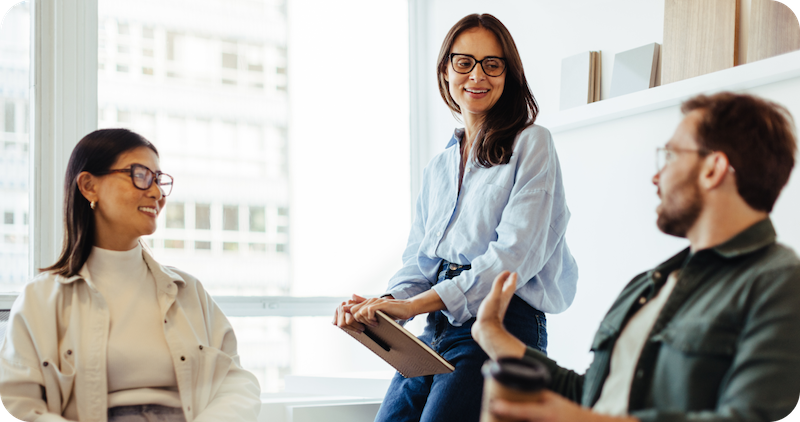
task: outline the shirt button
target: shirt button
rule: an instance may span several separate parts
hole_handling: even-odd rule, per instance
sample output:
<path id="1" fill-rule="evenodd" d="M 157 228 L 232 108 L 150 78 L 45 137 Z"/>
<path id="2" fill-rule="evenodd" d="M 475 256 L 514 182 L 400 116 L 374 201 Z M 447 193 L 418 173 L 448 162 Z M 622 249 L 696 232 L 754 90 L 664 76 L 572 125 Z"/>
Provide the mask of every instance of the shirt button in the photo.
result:
<path id="1" fill-rule="evenodd" d="M 636 377 L 640 379 L 644 377 L 644 370 L 642 369 L 638 369 L 636 373 Z"/>
<path id="2" fill-rule="evenodd" d="M 639 304 L 643 305 L 647 302 L 647 298 L 645 297 L 641 297 L 639 300 Z"/>
<path id="3" fill-rule="evenodd" d="M 49 366 L 49 363 L 47 362 L 43 362 L 43 366 L 45 367 Z"/>
<path id="4" fill-rule="evenodd" d="M 441 237 L 442 233 L 441 231 L 437 232 L 436 235 L 437 237 Z"/>
<path id="5" fill-rule="evenodd" d="M 653 274 L 654 279 L 658 280 L 659 279 L 661 278 L 661 273 L 657 271 Z"/>
<path id="6" fill-rule="evenodd" d="M 468 173 L 471 171 L 469 167 L 467 167 L 466 169 L 465 167 L 465 172 Z"/>
<path id="7" fill-rule="evenodd" d="M 455 270 L 459 267 L 457 266 L 459 265 L 451 263 L 449 266 L 449 269 L 451 270 Z"/>
<path id="8" fill-rule="evenodd" d="M 185 361 L 186 360 L 185 356 L 181 356 L 181 361 Z"/>

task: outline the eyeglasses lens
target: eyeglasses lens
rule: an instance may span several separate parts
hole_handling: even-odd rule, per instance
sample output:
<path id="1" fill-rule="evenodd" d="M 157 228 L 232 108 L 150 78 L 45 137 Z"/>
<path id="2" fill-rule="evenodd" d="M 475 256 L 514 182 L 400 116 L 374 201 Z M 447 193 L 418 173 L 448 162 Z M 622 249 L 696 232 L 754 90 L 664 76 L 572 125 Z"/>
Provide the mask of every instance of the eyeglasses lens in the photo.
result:
<path id="1" fill-rule="evenodd" d="M 168 196 L 171 192 L 173 185 L 173 179 L 170 175 L 163 174 L 158 175 L 157 183 L 162 192 L 164 196 Z"/>
<path id="2" fill-rule="evenodd" d="M 148 189 L 151 185 L 153 180 L 153 176 L 152 172 L 147 169 L 143 167 L 134 165 L 132 168 L 132 174 L 133 182 L 136 187 L 140 189 Z"/>
<path id="3" fill-rule="evenodd" d="M 469 56 L 461 55 L 454 55 L 452 59 L 452 64 L 453 68 L 457 73 L 466 74 L 470 73 L 474 68 L 477 62 L 475 59 Z M 499 76 L 504 72 L 505 62 L 498 58 L 487 58 L 480 62 L 484 73 L 490 76 Z"/>

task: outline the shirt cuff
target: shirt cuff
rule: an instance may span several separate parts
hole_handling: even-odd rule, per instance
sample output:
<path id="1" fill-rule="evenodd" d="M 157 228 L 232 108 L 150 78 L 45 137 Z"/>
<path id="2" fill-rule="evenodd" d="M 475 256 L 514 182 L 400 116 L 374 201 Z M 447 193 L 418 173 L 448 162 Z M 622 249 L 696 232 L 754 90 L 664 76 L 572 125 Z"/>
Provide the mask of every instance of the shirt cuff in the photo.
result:
<path id="1" fill-rule="evenodd" d="M 454 326 L 460 326 L 468 320 L 473 317 L 468 308 L 468 303 L 465 295 L 461 291 L 452 279 L 448 279 L 433 286 L 433 290 L 437 293 L 446 306 L 446 310 L 442 311 L 447 316 L 450 323 Z"/>

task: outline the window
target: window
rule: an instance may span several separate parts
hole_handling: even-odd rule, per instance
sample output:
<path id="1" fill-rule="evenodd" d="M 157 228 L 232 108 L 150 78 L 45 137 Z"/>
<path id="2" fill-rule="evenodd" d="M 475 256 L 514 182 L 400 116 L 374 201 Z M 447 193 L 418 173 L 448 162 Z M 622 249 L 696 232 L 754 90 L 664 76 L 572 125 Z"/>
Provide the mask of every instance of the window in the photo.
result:
<path id="1" fill-rule="evenodd" d="M 265 211 L 264 207 L 254 207 L 250 206 L 249 223 L 249 230 L 252 232 L 266 232 L 266 224 Z"/>
<path id="2" fill-rule="evenodd" d="M 172 228 L 182 229 L 185 227 L 185 223 L 184 204 L 179 202 L 172 203 L 168 203 L 166 207 L 166 228 Z"/>
<path id="3" fill-rule="evenodd" d="M 238 206 L 232 205 L 224 205 L 223 208 L 223 230 L 235 231 L 239 230 L 238 217 L 239 217 L 238 212 L 239 211 Z"/>
<path id="4" fill-rule="evenodd" d="M 201 230 L 207 230 L 211 229 L 211 206 L 208 204 L 195 204 L 195 228 Z"/>
<path id="5" fill-rule="evenodd" d="M 407 1 L 364 2 L 364 25 L 354 38 L 335 40 L 342 31 L 334 21 L 351 15 L 354 11 L 324 2 L 324 15 L 315 10 L 298 10 L 287 14 L 284 2 L 236 1 L 221 19 L 217 2 L 164 0 L 165 6 L 142 2 L 132 14 L 129 0 L 99 0 L 99 37 L 106 47 L 97 51 L 107 70 L 98 70 L 98 95 L 102 109 L 99 127 L 127 127 L 151 140 L 159 149 L 161 169 L 175 178 L 175 187 L 158 222 L 158 230 L 147 238 L 158 260 L 196 275 L 213 296 L 346 296 L 354 292 L 379 293 L 395 268 L 408 234 L 409 141 L 407 89 L 401 90 L 385 108 L 363 106 L 376 100 L 370 87 L 384 86 L 386 81 L 407 81 Z M 281 390 L 282 376 L 311 367 L 310 360 L 302 358 L 298 339 L 331 334 L 342 340 L 343 347 L 360 348 L 318 318 L 248 317 L 235 322 L 243 364 L 255 373 L 266 392 Z M 342 263 L 335 251 L 367 249 L 363 274 L 337 268 L 335 277 L 320 277 L 319 273 Z M 370 67 L 374 59 L 366 53 L 377 49 L 394 51 L 401 62 L 391 71 L 353 74 L 353 66 Z M 341 63 L 325 71 L 326 79 L 357 81 L 358 88 L 340 96 L 330 94 L 330 82 L 320 85 L 318 63 Z M 334 129 L 350 119 L 355 108 L 370 114 L 345 132 Z M 337 370 L 354 370 L 345 350 L 333 354 Z M 368 229 L 379 215 L 390 220 L 388 235 Z M 380 133 L 384 158 L 378 162 L 372 155 L 375 133 Z M 120 123 L 116 109 L 128 112 L 128 122 Z M 368 370 L 387 368 L 378 358 Z M 325 113 L 320 113 L 320 98 L 325 98 Z M 313 36 L 321 31 L 337 37 Z M 289 114 L 290 98 L 295 105 Z"/>
<path id="6" fill-rule="evenodd" d="M 28 219 L 30 186 L 28 176 L 30 171 L 29 142 L 28 128 L 29 104 L 30 35 L 31 23 L 30 3 L 26 1 L 15 4 L 11 9 L 0 10 L 0 18 L 3 22 L 0 26 L 0 210 L 2 210 L 2 224 L 0 224 L 0 292 L 9 292 L 20 291 L 29 278 L 29 234 Z"/>

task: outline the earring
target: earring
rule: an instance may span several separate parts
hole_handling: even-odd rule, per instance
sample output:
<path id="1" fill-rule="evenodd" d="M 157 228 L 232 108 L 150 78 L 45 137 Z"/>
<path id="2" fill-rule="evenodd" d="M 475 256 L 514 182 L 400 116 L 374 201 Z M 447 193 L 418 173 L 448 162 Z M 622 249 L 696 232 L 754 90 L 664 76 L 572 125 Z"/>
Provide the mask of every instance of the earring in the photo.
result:
<path id="1" fill-rule="evenodd" d="M 91 201 L 90 203 L 90 207 L 93 211 L 95 209 L 96 205 L 96 201 Z"/>

